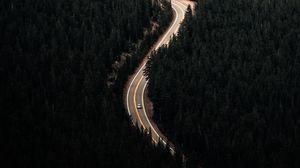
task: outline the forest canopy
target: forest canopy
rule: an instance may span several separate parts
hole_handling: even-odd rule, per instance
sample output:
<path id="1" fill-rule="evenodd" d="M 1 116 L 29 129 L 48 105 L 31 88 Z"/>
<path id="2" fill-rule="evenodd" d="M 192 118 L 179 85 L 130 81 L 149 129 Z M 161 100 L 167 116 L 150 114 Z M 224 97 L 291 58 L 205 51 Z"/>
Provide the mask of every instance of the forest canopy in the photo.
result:
<path id="1" fill-rule="evenodd" d="M 0 107 L 3 130 L 1 134 L 5 147 L 0 150 L 5 161 L 2 165 L 8 165 L 12 167 L 140 167 L 181 167 L 181 161 L 170 155 L 169 151 L 165 150 L 161 146 L 156 148 L 151 142 L 151 138 L 141 134 L 138 128 L 134 129 L 123 108 L 122 97 L 116 94 L 118 88 L 107 88 L 107 75 L 111 70 L 112 63 L 117 60 L 122 52 L 129 52 L 132 45 L 143 39 L 145 31 L 152 28 L 151 22 L 161 23 L 160 19 L 165 18 L 164 14 L 171 16 L 170 8 L 165 7 L 166 1 L 148 0 L 11 0 L 0 0 L 0 9 Z M 163 14 L 161 6 L 165 8 Z"/>
<path id="2" fill-rule="evenodd" d="M 145 73 L 149 80 L 149 94 L 154 104 L 154 118 L 172 142 L 181 147 L 189 159 L 191 165 L 201 165 L 205 167 L 284 167 L 295 168 L 300 166 L 300 66 L 300 0 L 200 0 L 197 5 L 195 14 L 189 9 L 178 36 L 173 39 L 169 46 L 161 49 L 155 53 L 148 63 Z"/>

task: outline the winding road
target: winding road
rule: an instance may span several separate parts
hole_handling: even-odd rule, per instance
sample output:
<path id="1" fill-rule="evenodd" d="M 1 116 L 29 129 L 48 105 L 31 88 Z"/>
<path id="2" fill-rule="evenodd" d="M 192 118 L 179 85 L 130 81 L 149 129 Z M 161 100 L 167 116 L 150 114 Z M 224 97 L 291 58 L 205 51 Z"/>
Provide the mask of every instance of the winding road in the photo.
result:
<path id="1" fill-rule="evenodd" d="M 146 96 L 145 92 L 147 84 L 147 81 L 143 73 L 148 57 L 145 57 L 143 61 L 132 76 L 130 78 L 127 84 L 126 91 L 125 102 L 128 114 L 131 118 L 133 123 L 137 123 L 139 127 L 143 128 L 145 130 L 151 130 L 152 140 L 157 144 L 159 141 L 166 145 L 168 141 L 167 139 L 161 132 L 157 126 L 147 114 L 145 104 L 145 100 Z M 168 44 L 172 36 L 177 34 L 179 28 L 181 23 L 184 18 L 186 9 L 187 9 L 188 5 L 193 5 L 193 1 L 183 0 L 172 0 L 171 2 L 175 15 L 170 27 L 166 31 L 163 35 L 154 46 L 153 50 L 156 50 L 163 45 Z M 169 146 L 171 153 L 175 153 L 175 148 L 170 142 Z"/>

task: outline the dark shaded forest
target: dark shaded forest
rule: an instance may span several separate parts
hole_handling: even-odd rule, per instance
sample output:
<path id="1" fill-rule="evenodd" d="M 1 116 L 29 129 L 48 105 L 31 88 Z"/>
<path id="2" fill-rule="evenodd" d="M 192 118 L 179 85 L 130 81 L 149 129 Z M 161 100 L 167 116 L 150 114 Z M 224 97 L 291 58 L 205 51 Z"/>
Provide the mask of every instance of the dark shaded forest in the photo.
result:
<path id="1" fill-rule="evenodd" d="M 124 85 L 128 75 L 138 61 L 137 57 L 151 46 L 150 42 L 161 33 L 171 20 L 172 13 L 169 2 L 154 0 L 14 0 L 1 0 L 0 5 L 0 104 L 3 147 L 1 151 L 4 157 L 2 164 L 11 167 L 136 167 L 181 167 L 181 160 L 170 155 L 169 151 L 160 146 L 156 147 L 151 143 L 151 137 L 143 135 L 138 128 L 134 128 L 127 117 L 123 105 L 120 87 Z M 107 88 L 107 77 L 112 65 L 123 52 L 131 53 L 135 61 L 130 58 L 124 66 L 122 75 L 114 86 Z M 152 29 L 153 23 L 160 25 L 151 38 L 143 36 L 146 32 Z M 136 45 L 141 42 L 147 47 Z"/>
<path id="2" fill-rule="evenodd" d="M 181 148 L 186 155 L 189 167 L 201 167 L 245 168 L 252 167 L 295 168 L 300 167 L 300 28 L 300 0 L 200 0 L 197 6 L 194 16 L 189 8 L 186 14 L 186 19 L 182 24 L 178 37 L 174 38 L 170 44 L 169 48 L 165 47 L 156 52 L 148 63 L 145 72 L 149 80 L 149 93 L 154 105 L 154 118 L 162 130 L 176 146 Z"/>

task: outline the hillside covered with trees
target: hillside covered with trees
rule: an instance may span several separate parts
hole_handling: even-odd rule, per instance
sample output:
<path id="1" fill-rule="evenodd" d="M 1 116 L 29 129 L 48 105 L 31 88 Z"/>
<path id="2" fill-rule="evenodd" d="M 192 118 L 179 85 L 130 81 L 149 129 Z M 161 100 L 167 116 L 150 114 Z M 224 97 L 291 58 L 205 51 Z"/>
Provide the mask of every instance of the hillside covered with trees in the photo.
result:
<path id="1" fill-rule="evenodd" d="M 188 10 L 186 19 L 182 24 L 178 37 L 174 38 L 170 44 L 169 48 L 163 48 L 156 52 L 148 63 L 145 73 L 149 80 L 149 95 L 154 104 L 154 119 L 174 144 L 185 152 L 189 166 L 217 167 L 230 168 L 252 167 L 295 168 L 300 167 L 300 24 L 300 0 L 202 0 L 198 2 L 194 16 L 190 10 Z"/>
<path id="2" fill-rule="evenodd" d="M 0 5 L 0 104 L 2 130 L 1 137 L 4 147 L 0 149 L 3 157 L 2 166 L 15 167 L 65 167 L 150 167 L 181 167 L 181 160 L 171 156 L 169 152 L 161 147 L 155 147 L 151 142 L 151 137 L 142 135 L 138 128 L 134 128 L 127 117 L 122 101 L 119 88 L 114 86 L 107 88 L 107 77 L 113 63 L 124 52 L 130 52 L 134 51 L 136 56 L 140 48 L 132 49 L 133 45 L 144 39 L 144 33 L 152 29 L 153 22 L 160 25 L 164 21 L 166 26 L 170 21 L 172 12 L 169 4 L 164 1 L 152 0 L 15 0 L 1 0 Z M 123 85 L 121 81 L 127 77 L 123 77 L 117 81 Z M 162 31 L 162 26 L 156 30 Z M 130 72 L 125 71 L 123 75 Z"/>

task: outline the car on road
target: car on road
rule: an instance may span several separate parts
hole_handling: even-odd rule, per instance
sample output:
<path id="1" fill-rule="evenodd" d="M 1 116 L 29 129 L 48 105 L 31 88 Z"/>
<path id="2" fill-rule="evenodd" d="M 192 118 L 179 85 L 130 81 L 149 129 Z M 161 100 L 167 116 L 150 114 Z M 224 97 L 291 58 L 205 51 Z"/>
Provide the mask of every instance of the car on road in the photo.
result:
<path id="1" fill-rule="evenodd" d="M 142 105 L 141 104 L 137 104 L 137 109 L 142 109 Z"/>

